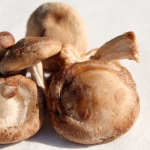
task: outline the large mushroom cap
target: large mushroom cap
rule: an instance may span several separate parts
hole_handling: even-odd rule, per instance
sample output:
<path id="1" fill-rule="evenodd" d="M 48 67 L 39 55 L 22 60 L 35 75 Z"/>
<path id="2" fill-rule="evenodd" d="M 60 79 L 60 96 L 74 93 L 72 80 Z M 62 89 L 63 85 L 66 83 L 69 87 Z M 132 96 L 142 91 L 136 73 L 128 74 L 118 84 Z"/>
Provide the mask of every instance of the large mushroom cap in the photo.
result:
<path id="1" fill-rule="evenodd" d="M 62 3 L 45 3 L 36 9 L 30 17 L 27 25 L 27 29 L 26 36 L 39 36 L 52 37 L 58 39 L 62 44 L 69 43 L 75 46 L 77 49 L 80 55 L 84 54 L 87 48 L 88 42 L 87 28 L 82 18 L 76 10 L 75 10 L 70 6 L 66 4 Z M 58 68 L 56 56 L 56 57 L 45 60 L 43 62 L 44 69 L 49 70 L 57 70 Z M 46 64 L 50 64 L 52 63 L 56 66 L 55 68 L 51 68 L 51 66 Z"/>
<path id="2" fill-rule="evenodd" d="M 32 66 L 38 63 L 38 62 L 47 58 L 58 53 L 61 49 L 61 44 L 57 39 L 45 37 L 28 37 L 23 39 L 22 39 L 16 43 L 14 47 L 6 53 L 5 57 L 1 60 L 0 65 L 0 72 L 3 74 L 8 74 L 16 71 L 21 70 L 30 66 Z"/>
<path id="3" fill-rule="evenodd" d="M 26 139 L 34 135 L 40 128 L 43 122 L 45 113 L 45 101 L 43 93 L 32 80 L 20 75 L 15 75 L 17 76 L 13 76 L 6 78 L 0 78 L 0 144 L 12 143 L 21 141 Z"/>
<path id="4" fill-rule="evenodd" d="M 84 144 L 88 144 L 105 143 L 113 140 L 119 137 L 125 133 L 131 128 L 135 121 L 138 115 L 139 111 L 139 99 L 138 95 L 136 91 L 136 86 L 130 73 L 123 67 L 110 62 L 104 61 L 92 61 L 82 62 L 65 67 L 60 70 L 53 78 L 51 82 L 48 94 L 47 99 L 48 112 L 53 125 L 56 130 L 61 136 L 66 138 L 74 142 Z"/>

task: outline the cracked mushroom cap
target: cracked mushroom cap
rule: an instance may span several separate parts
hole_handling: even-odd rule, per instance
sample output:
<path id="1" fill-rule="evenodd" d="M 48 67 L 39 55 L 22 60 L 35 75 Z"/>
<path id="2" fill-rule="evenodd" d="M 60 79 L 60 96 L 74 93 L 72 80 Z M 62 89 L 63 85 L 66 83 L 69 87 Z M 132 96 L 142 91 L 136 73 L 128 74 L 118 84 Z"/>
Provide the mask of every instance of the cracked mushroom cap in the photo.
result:
<path id="1" fill-rule="evenodd" d="M 45 101 L 43 93 L 37 86 L 33 81 L 21 75 L 15 75 L 17 76 L 13 76 L 6 78 L 0 78 L 0 130 L 0 144 L 4 144 L 18 142 L 26 139 L 32 136 L 37 133 L 41 126 L 44 120 L 45 112 Z"/>
<path id="2" fill-rule="evenodd" d="M 135 122 L 138 116 L 140 104 L 139 103 L 139 97 L 136 90 L 136 85 L 131 75 L 126 68 L 107 61 L 92 60 L 90 61 L 82 62 L 69 65 L 64 67 L 52 78 L 50 86 L 47 97 L 47 101 L 48 113 L 50 117 L 52 124 L 58 133 L 63 137 L 71 141 L 82 144 L 89 144 L 106 143 L 116 139 L 128 131 L 132 126 Z"/>
<path id="3" fill-rule="evenodd" d="M 62 45 L 61 44 L 57 39 L 46 37 L 27 37 L 23 39 L 22 39 L 15 44 L 6 54 L 4 58 L 1 60 L 0 65 L 0 72 L 5 75 L 6 74 L 11 74 L 15 72 L 36 64 L 42 60 L 43 60 L 58 53 L 61 49 Z"/>
<path id="4" fill-rule="evenodd" d="M 87 28 L 82 18 L 78 13 L 78 12 L 68 5 L 63 3 L 46 3 L 40 6 L 33 12 L 28 21 L 27 28 L 26 36 L 35 36 L 52 37 L 58 39 L 62 44 L 69 43 L 75 46 L 81 56 L 82 55 L 84 54 L 87 48 L 88 42 Z M 58 66 L 56 60 L 57 60 L 59 56 L 58 57 L 57 55 L 52 58 L 43 61 L 43 65 L 45 70 L 57 70 Z M 52 62 L 55 66 L 55 68 L 48 65 L 46 64 L 51 64 Z"/>

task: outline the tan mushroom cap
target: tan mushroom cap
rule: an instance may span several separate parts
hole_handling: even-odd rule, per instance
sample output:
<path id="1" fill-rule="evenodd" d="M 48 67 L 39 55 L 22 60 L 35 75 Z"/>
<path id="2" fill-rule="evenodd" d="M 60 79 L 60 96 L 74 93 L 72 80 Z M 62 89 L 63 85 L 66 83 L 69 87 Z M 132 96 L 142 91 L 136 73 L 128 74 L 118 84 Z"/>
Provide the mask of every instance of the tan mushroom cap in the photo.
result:
<path id="1" fill-rule="evenodd" d="M 32 14 L 29 19 L 27 26 L 27 29 L 26 36 L 39 36 L 52 37 L 58 39 L 62 44 L 69 43 L 75 46 L 81 56 L 82 55 L 84 54 L 87 48 L 88 42 L 87 28 L 82 18 L 76 10 L 75 10 L 70 6 L 66 4 L 62 3 L 45 3 L 37 8 Z M 44 67 L 44 69 L 49 70 L 57 70 L 58 67 L 56 59 L 57 58 L 59 57 L 55 56 L 54 58 L 50 58 L 46 60 L 43 61 Z M 57 67 L 55 68 L 50 68 L 52 67 L 46 64 L 50 64 L 52 63 Z"/>
<path id="2" fill-rule="evenodd" d="M 18 142 L 26 139 L 32 136 L 37 133 L 41 126 L 44 120 L 45 112 L 45 101 L 43 92 L 37 86 L 33 81 L 21 75 L 15 75 L 17 76 L 13 76 L 6 78 L 0 78 L 0 104 L 1 102 L 0 109 L 0 144 L 4 144 Z"/>
<path id="3" fill-rule="evenodd" d="M 45 37 L 28 37 L 23 39 L 22 39 L 16 43 L 14 47 L 12 47 L 12 49 L 6 53 L 5 57 L 1 60 L 0 65 L 0 72 L 3 74 L 8 74 L 16 71 L 21 70 L 30 66 L 32 66 L 38 63 L 38 62 L 47 58 L 58 53 L 61 49 L 61 44 L 57 39 Z"/>
<path id="4" fill-rule="evenodd" d="M 130 73 L 123 67 L 107 61 L 91 60 L 93 61 L 82 62 L 70 65 L 66 69 L 66 66 L 59 71 L 53 78 L 51 82 L 47 98 L 47 102 L 48 112 L 53 125 L 56 130 L 61 136 L 70 140 L 77 143 L 86 144 L 90 144 L 105 143 L 114 140 L 122 135 L 128 131 L 132 126 L 137 118 L 139 111 L 140 104 L 139 103 L 139 97 L 136 91 L 136 86 Z"/>

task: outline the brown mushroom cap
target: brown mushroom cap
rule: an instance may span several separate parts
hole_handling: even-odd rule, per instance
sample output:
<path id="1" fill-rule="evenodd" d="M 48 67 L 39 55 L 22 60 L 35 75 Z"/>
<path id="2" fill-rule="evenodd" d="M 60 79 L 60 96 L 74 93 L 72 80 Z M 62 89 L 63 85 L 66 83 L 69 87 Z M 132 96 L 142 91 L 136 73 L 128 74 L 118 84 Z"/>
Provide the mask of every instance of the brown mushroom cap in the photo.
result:
<path id="1" fill-rule="evenodd" d="M 14 38 L 12 34 L 6 31 L 2 31 L 4 32 L 0 32 L 0 61 L 2 59 L 7 51 L 6 49 L 10 49 L 15 43 L 15 42 Z"/>
<path id="2" fill-rule="evenodd" d="M 17 76 L 13 76 L 6 78 L 0 78 L 0 104 L 1 102 L 0 109 L 0 144 L 4 144 L 18 142 L 26 139 L 34 135 L 40 128 L 44 120 L 45 112 L 45 101 L 43 92 L 37 86 L 33 81 L 25 77 L 20 75 L 15 75 Z"/>
<path id="3" fill-rule="evenodd" d="M 105 61 L 91 60 L 93 61 L 82 62 L 63 67 L 52 79 L 47 97 L 47 101 L 48 113 L 53 125 L 56 130 L 61 136 L 66 138 L 74 142 L 84 144 L 88 144 L 105 143 L 113 140 L 119 137 L 128 131 L 132 126 L 137 118 L 139 111 L 139 97 L 136 91 L 136 86 L 130 73 L 123 67 L 110 62 Z"/>
<path id="4" fill-rule="evenodd" d="M 38 63 L 38 62 L 47 58 L 58 53 L 61 49 L 61 44 L 57 39 L 45 37 L 29 37 L 22 39 L 15 44 L 15 46 L 13 46 L 11 50 L 6 53 L 5 57 L 1 60 L 0 65 L 0 72 L 3 74 L 7 74 L 15 72 L 19 70 L 21 70 L 30 66 L 32 66 Z"/>
<path id="5" fill-rule="evenodd" d="M 85 24 L 82 18 L 78 13 L 78 12 L 71 7 L 66 4 L 60 3 L 45 3 L 36 9 L 30 17 L 27 26 L 27 31 L 26 36 L 41 36 L 52 37 L 58 39 L 62 44 L 69 43 L 74 45 L 78 51 L 80 55 L 84 54 L 87 48 L 88 42 L 87 29 Z M 57 56 L 54 59 L 50 58 L 43 61 L 43 63 L 44 69 L 49 70 L 53 70 L 49 64 L 54 63 L 55 66 L 58 67 L 57 62 L 55 59 Z"/>
<path id="6" fill-rule="evenodd" d="M 2 31 L 4 32 L 0 32 L 0 48 L 5 49 L 7 49 L 11 47 L 15 44 L 15 40 L 12 34 L 6 31 Z"/>

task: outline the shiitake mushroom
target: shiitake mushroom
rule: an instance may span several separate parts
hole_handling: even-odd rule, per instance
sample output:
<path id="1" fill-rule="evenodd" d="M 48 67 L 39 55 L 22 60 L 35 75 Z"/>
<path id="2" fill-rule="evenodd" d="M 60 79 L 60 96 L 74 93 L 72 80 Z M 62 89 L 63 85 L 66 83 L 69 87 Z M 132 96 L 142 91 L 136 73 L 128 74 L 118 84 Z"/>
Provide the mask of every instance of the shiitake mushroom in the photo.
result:
<path id="1" fill-rule="evenodd" d="M 64 3 L 56 2 L 49 2 L 41 5 L 33 12 L 29 18 L 27 25 L 26 37 L 27 36 L 46 37 L 50 37 L 58 39 L 62 44 L 69 43 L 74 45 L 77 49 L 80 55 L 84 55 L 85 52 L 87 48 L 88 42 L 87 28 L 85 23 L 83 19 L 80 15 L 75 9 L 68 5 Z M 49 58 L 42 61 L 44 69 L 48 71 L 56 71 L 60 69 L 58 64 L 57 63 L 60 53 L 57 54 Z"/>
<path id="2" fill-rule="evenodd" d="M 40 129 L 44 120 L 45 116 L 45 99 L 44 95 L 42 91 L 36 84 L 36 83 L 29 79 L 21 75 L 15 75 L 13 76 L 0 78 L 0 131 L 0 144 L 5 144 L 19 142 L 27 139 L 36 134 Z"/>
<path id="3" fill-rule="evenodd" d="M 128 131 L 132 126 L 135 122 L 138 116 L 139 112 L 140 105 L 139 98 L 138 94 L 136 90 L 136 85 L 129 71 L 124 67 L 118 63 L 115 63 L 113 60 L 126 58 L 135 60 L 139 61 L 139 54 L 136 41 L 135 34 L 132 32 L 128 32 L 106 43 L 108 46 L 104 46 L 98 50 L 96 54 L 88 60 L 84 61 L 75 54 L 77 53 L 71 53 L 76 50 L 73 45 L 67 44 L 63 45 L 60 56 L 62 68 L 50 78 L 50 85 L 47 96 L 47 108 L 50 119 L 56 131 L 63 137 L 71 141 L 82 144 L 100 144 L 109 142 L 119 137 Z M 117 45 L 116 49 L 113 47 Z M 94 60 L 90 59 L 94 57 Z"/>

